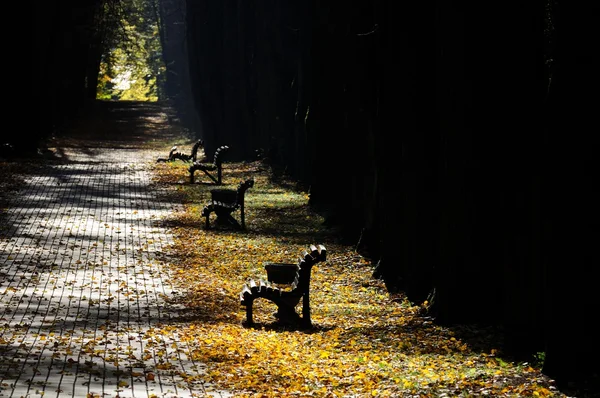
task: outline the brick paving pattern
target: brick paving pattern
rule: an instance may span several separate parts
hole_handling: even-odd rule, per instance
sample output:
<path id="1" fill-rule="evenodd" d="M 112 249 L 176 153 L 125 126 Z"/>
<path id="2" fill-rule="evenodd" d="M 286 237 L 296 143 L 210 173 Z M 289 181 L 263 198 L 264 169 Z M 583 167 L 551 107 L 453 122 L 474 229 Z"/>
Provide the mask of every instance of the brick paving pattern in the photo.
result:
<path id="1" fill-rule="evenodd" d="M 178 310 L 166 301 L 177 294 L 170 281 L 165 252 L 173 237 L 158 222 L 177 208 L 179 204 L 163 202 L 154 191 L 147 168 L 148 154 L 130 148 L 82 149 L 70 153 L 66 164 L 49 164 L 39 173 L 28 174 L 21 189 L 10 198 L 0 222 L 0 397 L 183 397 L 228 396 L 225 392 L 208 393 L 200 382 L 191 382 L 182 375 L 192 375 L 201 380 L 204 365 L 187 360 L 181 342 L 150 331 L 159 324 L 173 322 Z"/>

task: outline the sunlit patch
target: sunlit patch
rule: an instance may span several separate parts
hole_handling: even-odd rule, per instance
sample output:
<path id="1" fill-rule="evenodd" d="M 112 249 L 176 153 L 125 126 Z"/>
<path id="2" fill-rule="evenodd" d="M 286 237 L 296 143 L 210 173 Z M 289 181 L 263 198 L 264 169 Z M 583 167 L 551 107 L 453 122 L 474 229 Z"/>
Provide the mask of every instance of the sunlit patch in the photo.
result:
<path id="1" fill-rule="evenodd" d="M 353 247 L 338 243 L 335 232 L 326 228 L 321 217 L 310 210 L 307 193 L 274 183 L 267 167 L 259 162 L 249 163 L 225 163 L 224 168 L 224 185 L 232 187 L 244 178 L 255 177 L 255 187 L 246 196 L 246 232 L 205 230 L 199 212 L 209 197 L 210 186 L 175 185 L 172 192 L 183 197 L 186 209 L 167 222 L 176 226 L 173 250 L 182 261 L 174 265 L 175 284 L 182 289 L 181 303 L 194 312 L 189 324 L 179 324 L 178 335 L 189 344 L 186 356 L 208 364 L 207 377 L 214 384 L 234 390 L 237 397 L 276 397 L 307 396 L 340 397 L 456 396 L 465 395 L 514 396 L 523 394 L 547 397 L 550 390 L 538 370 L 531 370 L 527 380 L 520 379 L 518 364 L 501 364 L 472 349 L 449 329 L 436 326 L 423 315 L 423 308 L 413 305 L 400 294 L 389 295 L 383 282 L 372 278 L 373 261 L 356 252 Z M 313 328 L 307 331 L 278 325 L 273 315 L 278 308 L 268 300 L 255 300 L 253 311 L 256 328 L 242 328 L 245 312 L 239 301 L 239 292 L 246 280 L 265 278 L 264 262 L 295 262 L 299 252 L 309 244 L 322 243 L 328 248 L 328 261 L 314 266 L 311 281 L 311 313 Z M 155 178 L 158 183 L 171 184 L 186 173 L 183 165 L 156 165 Z"/>

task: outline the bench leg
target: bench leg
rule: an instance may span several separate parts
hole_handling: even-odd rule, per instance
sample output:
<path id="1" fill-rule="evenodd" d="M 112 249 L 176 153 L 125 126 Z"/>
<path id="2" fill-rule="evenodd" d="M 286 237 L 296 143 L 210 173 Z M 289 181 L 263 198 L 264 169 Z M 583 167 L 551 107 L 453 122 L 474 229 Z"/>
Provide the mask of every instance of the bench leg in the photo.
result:
<path id="1" fill-rule="evenodd" d="M 220 181 L 219 183 L 218 180 L 212 175 L 207 171 L 206 170 L 202 170 L 206 175 L 207 176 L 217 185 L 220 185 Z"/>
<path id="2" fill-rule="evenodd" d="M 278 321 L 285 324 L 299 324 L 300 318 L 294 307 L 289 306 L 284 304 L 279 304 L 277 312 L 274 314 Z"/>
<path id="3" fill-rule="evenodd" d="M 311 315 L 310 313 L 309 292 L 305 293 L 303 297 L 302 310 L 302 316 L 301 325 L 306 328 L 308 328 L 312 327 Z"/>
<path id="4" fill-rule="evenodd" d="M 250 303 L 246 304 L 246 322 L 244 322 L 248 325 L 253 325 L 253 315 L 252 313 L 253 301 L 250 301 Z"/>
<path id="5" fill-rule="evenodd" d="M 301 327 L 305 329 L 309 329 L 312 328 L 312 323 L 310 319 L 306 319 L 303 317 L 300 322 Z"/>
<path id="6" fill-rule="evenodd" d="M 241 225 L 238 222 L 231 214 L 227 214 L 229 215 L 226 215 L 226 219 L 231 225 L 237 229 L 242 229 Z"/>

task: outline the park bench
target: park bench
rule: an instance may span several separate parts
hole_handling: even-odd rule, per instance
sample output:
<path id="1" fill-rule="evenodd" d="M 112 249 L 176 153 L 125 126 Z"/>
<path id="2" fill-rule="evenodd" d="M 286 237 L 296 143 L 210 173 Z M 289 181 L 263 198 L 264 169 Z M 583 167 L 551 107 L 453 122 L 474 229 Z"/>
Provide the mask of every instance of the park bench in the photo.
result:
<path id="1" fill-rule="evenodd" d="M 215 152 L 212 163 L 207 163 L 196 161 L 189 167 L 190 179 L 190 183 L 194 183 L 194 173 L 198 170 L 203 172 L 217 185 L 222 185 L 222 168 L 224 153 L 230 148 L 227 146 L 220 146 Z M 216 177 L 212 174 L 216 172 Z"/>
<path id="2" fill-rule="evenodd" d="M 257 282 L 251 279 L 247 282 L 240 293 L 240 302 L 246 309 L 246 316 L 245 325 L 250 326 L 254 325 L 252 312 L 254 300 L 261 298 L 267 299 L 277 305 L 278 309 L 275 315 L 280 322 L 294 324 L 304 328 L 312 327 L 310 308 L 310 298 L 309 293 L 311 272 L 313 265 L 326 260 L 326 248 L 322 245 L 311 245 L 308 251 L 304 252 L 297 264 L 279 263 L 268 263 L 264 265 L 267 272 L 267 281 L 261 279 Z M 302 317 L 296 311 L 296 307 L 302 298 Z M 290 288 L 280 287 L 275 284 L 289 284 Z"/>
<path id="3" fill-rule="evenodd" d="M 203 208 L 202 213 L 206 220 L 205 223 L 206 229 L 210 229 L 210 214 L 214 212 L 217 218 L 216 222 L 225 222 L 237 229 L 245 230 L 245 194 L 248 189 L 254 187 L 254 179 L 249 179 L 241 182 L 236 190 L 230 189 L 215 189 L 211 190 L 211 202 Z M 239 209 L 240 213 L 240 223 L 231 214 Z"/>
<path id="4" fill-rule="evenodd" d="M 203 140 L 199 139 L 192 148 L 191 153 L 188 155 L 177 151 L 177 146 L 172 147 L 167 158 L 161 157 L 157 158 L 157 162 L 171 162 L 176 160 L 180 160 L 186 162 L 196 162 L 197 158 L 197 154 L 200 147 L 203 147 Z"/>

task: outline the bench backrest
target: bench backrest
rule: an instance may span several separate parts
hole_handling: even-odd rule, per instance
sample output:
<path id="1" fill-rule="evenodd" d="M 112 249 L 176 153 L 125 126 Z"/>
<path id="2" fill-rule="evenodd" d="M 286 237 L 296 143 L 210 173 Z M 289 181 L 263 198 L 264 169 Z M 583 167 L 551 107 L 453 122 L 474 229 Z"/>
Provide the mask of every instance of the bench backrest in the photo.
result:
<path id="1" fill-rule="evenodd" d="M 173 160 L 174 158 L 174 156 L 177 150 L 177 146 L 173 146 L 170 151 L 169 153 L 168 160 Z"/>
<path id="2" fill-rule="evenodd" d="M 228 146 L 221 146 L 215 151 L 213 163 L 216 167 L 221 167 L 221 166 L 223 162 L 223 158 L 224 154 L 229 148 Z"/>
<path id="3" fill-rule="evenodd" d="M 303 257 L 299 259 L 296 277 L 292 285 L 292 290 L 302 294 L 309 292 L 311 270 L 314 265 L 318 263 L 326 260 L 326 248 L 322 245 L 316 246 L 311 244 L 310 251 L 305 251 Z"/>
<path id="4" fill-rule="evenodd" d="M 195 162 L 197 159 L 197 154 L 200 147 L 204 145 L 202 139 L 199 139 L 194 145 L 192 148 L 191 155 L 192 162 Z"/>
<path id="5" fill-rule="evenodd" d="M 251 178 L 241 182 L 240 183 L 237 189 L 237 193 L 236 202 L 239 204 L 243 205 L 244 201 L 245 193 L 248 189 L 253 187 L 254 185 L 254 179 Z"/>

